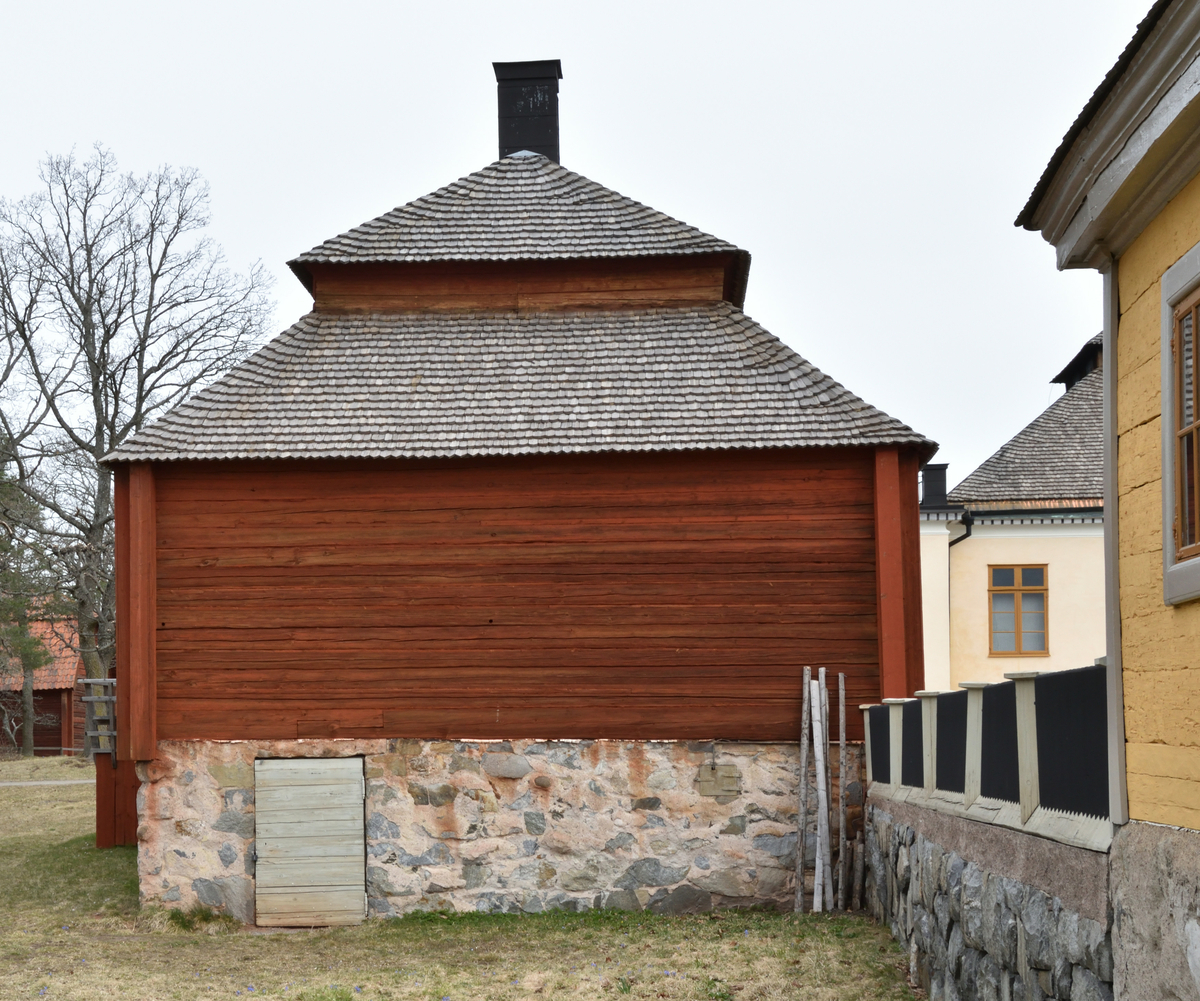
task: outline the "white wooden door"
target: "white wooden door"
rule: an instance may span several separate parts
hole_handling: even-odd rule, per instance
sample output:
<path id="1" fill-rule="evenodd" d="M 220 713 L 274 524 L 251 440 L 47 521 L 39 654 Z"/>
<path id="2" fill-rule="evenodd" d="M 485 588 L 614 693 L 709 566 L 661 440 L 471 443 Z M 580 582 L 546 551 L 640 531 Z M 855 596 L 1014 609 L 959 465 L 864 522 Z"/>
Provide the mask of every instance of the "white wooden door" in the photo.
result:
<path id="1" fill-rule="evenodd" d="M 363 758 L 328 759 L 267 759 L 255 761 L 256 865 L 256 924 L 264 926 L 302 926 L 358 924 L 366 914 Z"/>

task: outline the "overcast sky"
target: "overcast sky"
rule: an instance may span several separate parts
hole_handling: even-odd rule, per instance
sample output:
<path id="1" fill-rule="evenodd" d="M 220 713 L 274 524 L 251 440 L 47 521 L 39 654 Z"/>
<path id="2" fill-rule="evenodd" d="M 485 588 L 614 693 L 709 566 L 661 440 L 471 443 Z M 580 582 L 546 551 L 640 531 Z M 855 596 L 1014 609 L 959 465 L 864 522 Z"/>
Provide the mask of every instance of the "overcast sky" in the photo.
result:
<path id="1" fill-rule="evenodd" d="M 311 299 L 284 265 L 290 257 L 339 232 L 481 167 L 496 158 L 494 60 L 562 59 L 560 112 L 564 166 L 747 249 L 754 255 L 745 310 L 793 348 L 862 397 L 938 441 L 955 483 L 1040 412 L 1058 393 L 1047 382 L 1100 326 L 1100 279 L 1092 272 L 1056 272 L 1052 248 L 1012 223 L 1059 140 L 1134 31 L 1151 0 L 1031 0 L 928 2 L 703 2 L 505 3 L 310 2 L 102 3 L 7 4 L 0 75 L 0 196 L 18 197 L 35 190 L 38 159 L 103 141 L 125 168 L 140 172 L 161 163 L 196 167 L 212 184 L 213 234 L 238 268 L 260 259 L 276 274 L 277 329 L 309 310 Z"/>

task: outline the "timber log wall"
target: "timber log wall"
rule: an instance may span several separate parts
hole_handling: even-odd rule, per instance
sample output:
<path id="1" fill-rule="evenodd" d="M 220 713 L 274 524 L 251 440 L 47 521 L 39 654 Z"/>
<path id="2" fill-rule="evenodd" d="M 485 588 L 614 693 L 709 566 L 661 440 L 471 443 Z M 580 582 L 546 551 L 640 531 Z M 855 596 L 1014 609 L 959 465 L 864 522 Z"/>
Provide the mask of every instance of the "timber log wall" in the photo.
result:
<path id="1" fill-rule="evenodd" d="M 807 663 L 846 673 L 849 706 L 880 698 L 874 492 L 875 454 L 873 449 L 782 450 L 580 455 L 455 460 L 159 463 L 154 467 L 157 739 L 285 739 L 301 737 L 515 737 L 794 740 L 799 731 L 801 667 Z M 850 737 L 861 740 L 861 720 L 853 713 Z"/>

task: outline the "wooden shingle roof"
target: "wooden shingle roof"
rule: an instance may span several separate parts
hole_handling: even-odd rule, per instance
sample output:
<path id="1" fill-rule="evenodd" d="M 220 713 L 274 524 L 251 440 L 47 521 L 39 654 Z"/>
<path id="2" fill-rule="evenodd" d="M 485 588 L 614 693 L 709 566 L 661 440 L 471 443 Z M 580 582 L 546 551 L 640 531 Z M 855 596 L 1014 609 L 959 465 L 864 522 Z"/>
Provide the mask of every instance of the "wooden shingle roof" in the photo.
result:
<path id="1" fill-rule="evenodd" d="M 1082 379 L 948 493 L 950 504 L 997 508 L 1026 506 L 1038 502 L 1059 502 L 1052 506 L 1101 507 L 1103 494 L 1102 369 L 1096 369 Z"/>
<path id="2" fill-rule="evenodd" d="M 522 155 L 503 158 L 480 170 L 324 242 L 288 264 L 310 288 L 307 265 L 400 262 L 543 260 L 577 258 L 613 258 L 729 252 L 741 257 L 740 291 L 734 302 L 741 305 L 750 255 L 729 243 L 620 194 L 539 155 Z"/>
<path id="3" fill-rule="evenodd" d="M 575 452 L 898 444 L 917 446 L 926 458 L 937 447 L 928 439 L 861 400 L 727 302 L 687 308 L 519 313 L 309 314 L 229 373 L 132 437 L 109 460 L 277 458 L 430 457 Z"/>

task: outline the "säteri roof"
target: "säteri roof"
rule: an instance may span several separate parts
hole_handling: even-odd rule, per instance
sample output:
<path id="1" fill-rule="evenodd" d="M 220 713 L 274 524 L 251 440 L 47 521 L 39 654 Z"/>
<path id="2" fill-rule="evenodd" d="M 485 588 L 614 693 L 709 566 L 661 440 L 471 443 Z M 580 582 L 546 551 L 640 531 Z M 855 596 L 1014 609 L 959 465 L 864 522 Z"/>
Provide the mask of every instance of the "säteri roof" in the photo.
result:
<path id="1" fill-rule="evenodd" d="M 500 313 L 309 314 L 216 382 L 135 435 L 107 458 L 114 460 L 473 456 L 577 452 L 899 444 L 916 446 L 927 459 L 936 448 L 933 442 L 857 397 L 727 302 L 694 307 L 576 312 Z"/>
<path id="2" fill-rule="evenodd" d="M 510 156 L 324 242 L 288 264 L 310 288 L 307 266 L 314 263 L 337 264 L 398 262 L 537 260 L 576 258 L 599 258 L 727 252 L 740 257 L 740 278 L 734 300 L 738 306 L 743 302 L 750 255 L 729 243 L 620 194 L 537 154 Z"/>

